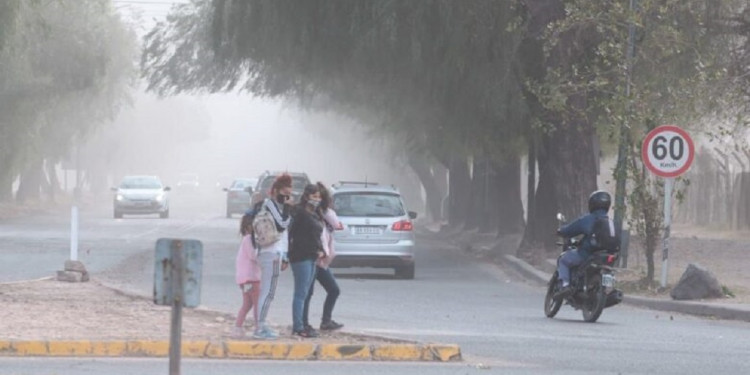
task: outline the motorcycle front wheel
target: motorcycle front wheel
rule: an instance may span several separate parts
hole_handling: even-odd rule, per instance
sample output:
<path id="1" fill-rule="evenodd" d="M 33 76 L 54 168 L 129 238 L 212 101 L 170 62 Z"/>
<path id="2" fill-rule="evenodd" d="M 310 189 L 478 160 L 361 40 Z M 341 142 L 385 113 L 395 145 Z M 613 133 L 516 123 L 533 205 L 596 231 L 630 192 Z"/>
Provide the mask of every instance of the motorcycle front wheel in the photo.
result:
<path id="1" fill-rule="evenodd" d="M 592 323 L 597 321 L 601 314 L 606 303 L 606 295 L 605 290 L 601 283 L 601 274 L 591 283 L 588 295 L 588 299 L 584 304 L 582 311 L 584 321 Z"/>
<path id="2" fill-rule="evenodd" d="M 544 307 L 545 315 L 549 318 L 553 318 L 558 312 L 562 305 L 562 299 L 557 299 L 553 298 L 558 289 L 558 273 L 559 272 L 555 271 L 550 280 L 548 286 L 547 292 L 545 296 L 545 303 Z"/>

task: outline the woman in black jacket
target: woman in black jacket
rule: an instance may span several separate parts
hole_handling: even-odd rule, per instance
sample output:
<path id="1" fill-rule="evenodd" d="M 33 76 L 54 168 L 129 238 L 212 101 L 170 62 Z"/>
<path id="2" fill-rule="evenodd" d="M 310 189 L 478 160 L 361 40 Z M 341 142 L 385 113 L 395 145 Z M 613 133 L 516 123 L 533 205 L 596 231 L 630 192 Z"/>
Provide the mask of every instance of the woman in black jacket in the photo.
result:
<path id="1" fill-rule="evenodd" d="M 293 315 L 293 334 L 303 337 L 317 337 L 319 333 L 310 327 L 305 327 L 303 320 L 303 313 L 305 301 L 315 279 L 316 261 L 325 256 L 321 240 L 321 235 L 323 228 L 323 224 L 316 210 L 321 200 L 320 191 L 316 185 L 310 184 L 305 187 L 300 203 L 296 207 L 293 214 L 292 223 L 289 229 L 289 247 L 288 256 L 294 278 L 294 293 L 292 309 Z"/>

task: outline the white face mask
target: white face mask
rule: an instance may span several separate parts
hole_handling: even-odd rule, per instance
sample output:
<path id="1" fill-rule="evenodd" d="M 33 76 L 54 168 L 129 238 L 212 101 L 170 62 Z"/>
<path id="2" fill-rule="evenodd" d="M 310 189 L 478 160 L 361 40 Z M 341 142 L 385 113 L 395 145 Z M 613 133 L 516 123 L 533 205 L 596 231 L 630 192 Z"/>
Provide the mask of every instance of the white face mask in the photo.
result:
<path id="1" fill-rule="evenodd" d="M 309 201 L 308 199 L 308 204 L 310 204 L 313 208 L 317 208 L 319 205 L 321 201 L 322 200 L 316 200 L 310 199 Z"/>

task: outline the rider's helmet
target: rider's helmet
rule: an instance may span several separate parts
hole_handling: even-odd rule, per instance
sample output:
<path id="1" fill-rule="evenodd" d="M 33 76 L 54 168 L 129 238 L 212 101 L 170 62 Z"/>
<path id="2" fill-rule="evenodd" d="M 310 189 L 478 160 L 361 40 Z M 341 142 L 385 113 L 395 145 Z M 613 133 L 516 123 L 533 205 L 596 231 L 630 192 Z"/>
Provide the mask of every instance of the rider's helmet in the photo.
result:
<path id="1" fill-rule="evenodd" d="M 599 190 L 592 193 L 589 198 L 588 203 L 588 207 L 590 213 L 596 210 L 601 209 L 607 211 L 610 209 L 612 201 L 611 195 L 607 191 Z"/>

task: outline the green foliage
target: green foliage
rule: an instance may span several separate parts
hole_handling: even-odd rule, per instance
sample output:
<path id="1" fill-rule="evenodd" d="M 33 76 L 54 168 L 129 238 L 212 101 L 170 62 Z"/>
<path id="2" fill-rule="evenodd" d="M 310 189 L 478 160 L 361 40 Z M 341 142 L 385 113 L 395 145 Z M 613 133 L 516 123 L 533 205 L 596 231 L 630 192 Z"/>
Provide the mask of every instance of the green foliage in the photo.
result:
<path id="1" fill-rule="evenodd" d="M 69 155 L 75 143 L 93 131 L 96 126 L 112 118 L 121 104 L 132 75 L 134 44 L 134 37 L 118 17 L 109 0 L 82 1 L 63 1 L 27 1 L 17 3 L 11 20 L 1 26 L 6 43 L 0 54 L 0 199 L 7 199 L 6 187 L 27 164 L 34 161 L 49 159 L 53 164 Z M 13 25 L 12 31 L 6 25 Z"/>
<path id="2" fill-rule="evenodd" d="M 142 65 L 149 89 L 166 95 L 184 91 L 224 91 L 238 88 L 259 96 L 294 98 L 301 106 L 317 110 L 334 109 L 370 126 L 378 133 L 403 143 L 408 150 L 445 159 L 448 154 L 488 154 L 500 160 L 508 152 L 518 152 L 518 141 L 523 132 L 523 102 L 512 70 L 520 32 L 509 26 L 518 18 L 510 2 L 482 1 L 460 2 L 443 0 L 378 2 L 361 0 L 303 0 L 231 2 L 221 0 L 213 2 L 194 1 L 173 13 L 167 23 L 159 25 L 147 36 Z"/>
<path id="3" fill-rule="evenodd" d="M 701 0 L 637 0 L 632 10 L 629 0 L 611 1 L 572 0 L 565 2 L 565 16 L 546 29 L 544 50 L 547 57 L 557 53 L 565 57 L 563 41 L 575 34 L 575 47 L 589 51 L 587 58 L 574 61 L 561 60 L 557 66 L 547 71 L 544 80 L 527 82 L 528 89 L 537 96 L 544 108 L 553 111 L 561 111 L 568 107 L 567 98 L 584 91 L 591 99 L 584 113 L 597 123 L 603 143 L 620 142 L 620 135 L 625 135 L 628 163 L 630 224 L 643 239 L 649 264 L 648 279 L 653 278 L 653 256 L 660 234 L 662 219 L 663 183 L 649 174 L 640 162 L 640 142 L 649 130 L 659 124 L 677 124 L 697 134 L 702 133 L 714 134 L 722 131 L 711 126 L 707 119 L 727 113 L 735 113 L 749 97 L 741 95 L 747 86 L 731 74 L 731 67 L 738 63 L 738 54 L 733 52 L 737 46 L 747 46 L 747 32 L 725 32 L 729 23 L 748 9 L 747 4 L 732 0 L 705 1 Z M 632 54 L 628 50 L 629 28 L 634 29 Z M 687 182 L 674 192 L 678 198 L 682 197 Z M 621 179 L 626 175 L 620 171 L 614 178 Z"/>

